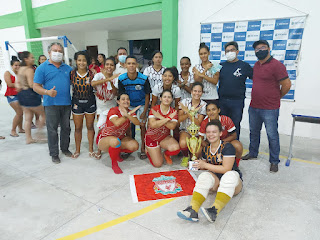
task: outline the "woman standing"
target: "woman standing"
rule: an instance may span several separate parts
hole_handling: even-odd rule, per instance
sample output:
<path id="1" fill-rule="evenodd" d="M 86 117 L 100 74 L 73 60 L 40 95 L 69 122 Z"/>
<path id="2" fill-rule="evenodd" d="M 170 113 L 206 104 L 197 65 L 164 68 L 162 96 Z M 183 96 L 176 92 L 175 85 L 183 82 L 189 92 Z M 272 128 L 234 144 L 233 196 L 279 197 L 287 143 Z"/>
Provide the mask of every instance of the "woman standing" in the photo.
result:
<path id="1" fill-rule="evenodd" d="M 44 110 L 41 104 L 41 96 L 33 91 L 33 86 L 34 70 L 32 67 L 34 64 L 34 55 L 27 51 L 23 51 L 25 52 L 20 52 L 18 56 L 21 61 L 21 66 L 18 72 L 16 86 L 17 91 L 19 92 L 18 95 L 19 103 L 22 107 L 25 114 L 25 123 L 26 143 L 28 144 L 37 142 L 32 138 L 31 133 L 31 127 L 33 115 L 35 114 L 40 116 L 39 123 L 39 129 L 43 128 L 45 121 L 45 117 Z"/>
<path id="2" fill-rule="evenodd" d="M 130 111 L 129 108 L 130 104 L 130 100 L 128 94 L 120 94 L 117 99 L 118 107 L 111 108 L 108 114 L 105 126 L 102 130 L 98 135 L 96 140 L 98 147 L 100 150 L 109 152 L 110 157 L 112 162 L 112 168 L 115 174 L 119 174 L 123 173 L 118 164 L 118 162 L 122 162 L 123 160 L 120 156 L 120 152 L 131 153 L 138 150 L 139 146 L 138 142 L 129 136 L 125 136 L 128 130 L 131 122 L 136 125 L 139 125 L 140 123 L 135 113 L 141 106 L 139 106 Z"/>
<path id="3" fill-rule="evenodd" d="M 209 70 L 212 66 L 212 64 L 209 60 L 209 55 L 210 53 L 209 48 L 205 43 L 201 43 L 199 47 L 199 54 L 201 62 L 201 64 L 197 64 L 194 68 L 193 66 L 194 79 L 195 81 L 202 82 L 204 87 L 204 93 L 203 91 L 202 99 L 207 102 L 207 101 L 214 100 L 218 99 L 218 96 L 216 84 L 217 84 L 219 79 L 219 75 L 217 74 L 213 75 Z"/>
<path id="4" fill-rule="evenodd" d="M 77 158 L 80 154 L 80 149 L 82 137 L 83 119 L 86 119 L 87 134 L 89 145 L 89 157 L 96 157 L 94 150 L 93 152 L 94 134 L 95 136 L 94 127 L 94 123 L 96 108 L 96 101 L 91 82 L 93 78 L 93 74 L 88 69 L 89 57 L 86 52 L 81 51 L 76 53 L 74 59 L 76 62 L 76 69 L 71 72 L 70 77 L 73 90 L 72 103 L 72 108 L 73 118 L 75 126 L 75 140 L 76 150 L 72 157 Z"/>
<path id="5" fill-rule="evenodd" d="M 192 84 L 191 93 L 192 98 L 183 99 L 179 104 L 180 108 L 179 112 L 180 132 L 180 137 L 179 142 L 181 150 L 183 157 L 181 162 L 181 166 L 186 167 L 188 166 L 189 156 L 189 151 L 187 145 L 186 139 L 190 137 L 190 135 L 187 131 L 187 127 L 192 123 L 192 116 L 189 111 L 193 108 L 196 112 L 194 119 L 196 125 L 200 126 L 200 125 L 206 114 L 206 103 L 201 98 L 203 91 L 203 86 L 201 82 L 196 82 Z"/>
<path id="6" fill-rule="evenodd" d="M 10 106 L 12 107 L 16 114 L 14 118 L 13 117 L 12 127 L 11 131 L 10 136 L 14 137 L 18 137 L 19 136 L 16 131 L 17 126 L 19 129 L 19 133 L 25 133 L 25 132 L 22 127 L 23 117 L 23 110 L 19 103 L 17 95 L 18 93 L 16 90 L 15 85 L 16 77 L 18 73 L 18 71 L 20 67 L 20 62 L 16 56 L 12 56 L 12 59 L 10 63 L 12 69 L 4 73 L 4 79 L 7 85 L 7 89 L 5 95 Z"/>
<path id="7" fill-rule="evenodd" d="M 93 74 L 94 75 L 100 72 L 100 68 L 98 64 L 97 65 L 98 60 L 94 57 L 91 57 L 91 64 L 89 66 L 89 70 L 91 70 Z"/>
<path id="8" fill-rule="evenodd" d="M 151 164 L 155 167 L 161 167 L 163 163 L 163 158 L 161 152 L 161 148 L 165 150 L 164 155 L 167 164 L 171 165 L 172 161 L 171 156 L 176 155 L 180 152 L 179 144 L 170 134 L 170 130 L 175 129 L 178 121 L 178 116 L 176 110 L 170 106 L 173 100 L 173 96 L 171 90 L 165 90 L 161 93 L 160 98 L 161 104 L 153 107 L 152 108 L 149 114 L 149 118 L 148 127 L 147 131 L 145 135 L 145 139 L 147 155 Z"/>
<path id="9" fill-rule="evenodd" d="M 194 77 L 192 72 L 191 74 L 189 70 L 191 66 L 191 62 L 190 58 L 185 56 L 186 57 L 182 57 L 180 61 L 181 73 L 179 74 L 178 85 L 181 90 L 181 99 L 191 98 L 191 85 L 194 81 Z"/>
<path id="10" fill-rule="evenodd" d="M 99 53 L 97 58 L 98 62 L 98 63 L 100 70 L 104 68 L 105 62 L 106 59 L 105 54 L 101 53 Z"/>
<path id="11" fill-rule="evenodd" d="M 195 185 L 191 202 L 189 207 L 181 211 L 177 212 L 178 217 L 187 220 L 195 222 L 199 221 L 198 214 L 200 209 L 209 222 L 214 222 L 217 216 L 230 200 L 233 196 L 238 194 L 242 189 L 242 175 L 235 161 L 235 150 L 232 144 L 219 140 L 222 133 L 222 127 L 220 121 L 215 119 L 209 122 L 206 127 L 206 134 L 209 144 L 202 151 L 202 158 L 195 161 L 194 168 L 207 171 L 200 174 Z M 216 198 L 211 208 L 203 208 L 201 206 L 206 199 L 210 190 L 217 191 Z"/>
<path id="12" fill-rule="evenodd" d="M 152 57 L 152 65 L 146 68 L 143 73 L 144 75 L 148 76 L 148 78 L 150 85 L 150 86 L 152 90 L 154 86 L 162 82 L 162 76 L 164 72 L 165 68 L 163 65 L 162 67 L 163 53 L 157 50 L 153 52 Z"/>

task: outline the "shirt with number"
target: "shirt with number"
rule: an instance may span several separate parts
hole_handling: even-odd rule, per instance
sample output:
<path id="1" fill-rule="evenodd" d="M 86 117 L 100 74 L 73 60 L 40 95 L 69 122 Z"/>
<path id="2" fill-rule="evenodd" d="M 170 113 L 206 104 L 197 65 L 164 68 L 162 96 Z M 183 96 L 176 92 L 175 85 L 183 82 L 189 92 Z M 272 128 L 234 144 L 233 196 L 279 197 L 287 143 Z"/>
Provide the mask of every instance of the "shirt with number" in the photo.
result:
<path id="1" fill-rule="evenodd" d="M 220 115 L 219 118 L 220 123 L 221 121 L 222 129 L 222 134 L 220 138 L 222 140 L 226 138 L 232 133 L 236 130 L 236 128 L 233 122 L 229 117 L 224 115 Z M 207 115 L 204 120 L 201 123 L 199 134 L 201 136 L 205 136 L 206 131 L 206 127 L 208 123 L 209 121 L 210 123 L 210 119 Z"/>
<path id="2" fill-rule="evenodd" d="M 202 100 L 200 100 L 200 102 L 197 107 L 202 106 L 197 112 L 195 116 L 196 119 L 199 115 L 206 115 L 206 102 L 205 102 Z M 187 118 L 187 119 L 180 123 L 180 130 L 187 130 L 187 127 L 192 123 L 191 119 Z M 181 103 L 185 106 L 190 110 L 191 110 L 192 104 L 192 98 L 189 98 L 181 100 Z"/>
<path id="3" fill-rule="evenodd" d="M 203 82 L 204 87 L 203 91 L 203 95 L 202 95 L 201 99 L 208 100 L 210 100 L 219 99 L 216 85 L 212 83 L 207 81 L 208 80 L 203 79 L 202 84 Z M 203 68 L 201 64 L 198 64 L 195 66 L 197 70 L 201 73 L 203 73 L 205 69 Z M 210 71 L 209 70 L 204 74 L 207 76 L 211 78 L 213 78 L 214 74 Z"/>

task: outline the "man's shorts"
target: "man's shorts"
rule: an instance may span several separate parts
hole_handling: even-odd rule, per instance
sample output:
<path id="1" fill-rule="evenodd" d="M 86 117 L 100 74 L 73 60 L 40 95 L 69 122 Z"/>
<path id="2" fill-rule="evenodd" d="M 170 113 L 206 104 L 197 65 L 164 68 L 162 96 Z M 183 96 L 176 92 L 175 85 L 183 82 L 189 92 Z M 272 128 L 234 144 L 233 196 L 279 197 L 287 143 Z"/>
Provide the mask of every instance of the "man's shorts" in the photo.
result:
<path id="1" fill-rule="evenodd" d="M 15 96 L 6 96 L 7 98 L 8 103 L 11 104 L 13 102 L 18 101 L 18 99 L 17 95 L 13 95 Z"/>
<path id="2" fill-rule="evenodd" d="M 87 100 L 82 100 L 74 98 L 72 98 L 72 110 L 73 114 L 77 115 L 90 114 L 94 114 L 96 111 L 96 102 L 95 98 L 94 98 Z"/>
<path id="3" fill-rule="evenodd" d="M 155 141 L 150 138 L 149 136 L 145 135 L 145 145 L 150 148 L 156 148 L 160 146 L 160 142 L 159 141 Z"/>

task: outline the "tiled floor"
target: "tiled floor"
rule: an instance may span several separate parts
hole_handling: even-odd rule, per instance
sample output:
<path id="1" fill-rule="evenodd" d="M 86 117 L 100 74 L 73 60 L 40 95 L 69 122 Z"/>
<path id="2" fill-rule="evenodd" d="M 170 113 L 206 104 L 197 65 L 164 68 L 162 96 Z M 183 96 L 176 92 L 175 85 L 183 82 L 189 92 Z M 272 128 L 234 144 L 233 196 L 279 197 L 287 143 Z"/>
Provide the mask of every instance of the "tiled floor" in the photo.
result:
<path id="1" fill-rule="evenodd" d="M 135 153 L 127 160 L 120 164 L 125 174 L 115 175 L 112 170 L 108 154 L 104 154 L 100 161 L 89 158 L 85 129 L 83 136 L 82 151 L 80 157 L 75 160 L 61 156 L 62 163 L 57 165 L 51 162 L 46 144 L 25 145 L 23 133 L 18 139 L 9 136 L 13 111 L 8 105 L 5 98 L 1 95 L 0 100 L 1 117 L 0 126 L 0 134 L 7 137 L 0 142 L 0 240 L 35 240 L 39 239 L 50 240 L 64 237 L 110 221 L 144 208 L 156 202 L 133 203 L 130 194 L 129 175 L 134 174 L 180 169 L 178 160 L 170 167 L 166 165 L 160 169 L 155 169 L 145 160 L 140 160 Z M 281 159 L 279 172 L 275 174 L 269 173 L 268 154 L 268 147 L 265 134 L 263 134 L 261 144 L 259 160 L 241 161 L 241 167 L 244 177 L 244 189 L 240 194 L 232 199 L 213 225 L 207 222 L 200 213 L 200 223 L 185 222 L 176 216 L 176 212 L 189 204 L 191 197 L 182 197 L 140 216 L 86 236 L 80 239 L 152 239 L 156 240 L 173 239 L 217 239 L 221 240 L 244 239 L 319 239 L 320 231 L 320 141 L 303 138 L 295 138 L 294 157 L 314 162 L 310 163 L 293 161 L 290 167 L 284 167 L 285 159 Z M 288 155 L 289 136 L 281 136 L 281 155 Z M 243 130 L 241 138 L 245 148 L 248 148 L 248 131 Z M 205 205 L 212 204 L 214 195 L 209 195 Z M 74 140 L 72 135 L 70 150 L 74 150 Z"/>

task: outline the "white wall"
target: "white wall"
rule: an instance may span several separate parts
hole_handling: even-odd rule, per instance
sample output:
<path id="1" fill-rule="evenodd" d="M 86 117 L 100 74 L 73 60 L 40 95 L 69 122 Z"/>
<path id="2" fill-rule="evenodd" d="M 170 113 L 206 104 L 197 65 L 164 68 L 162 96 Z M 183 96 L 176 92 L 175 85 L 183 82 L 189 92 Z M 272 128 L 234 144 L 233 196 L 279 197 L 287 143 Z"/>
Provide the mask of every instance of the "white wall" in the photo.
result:
<path id="1" fill-rule="evenodd" d="M 10 64 L 9 57 L 5 48 L 5 41 L 14 41 L 25 40 L 25 33 L 23 25 L 18 27 L 8 28 L 4 29 L 0 29 L 0 77 L 3 81 L 2 82 L 2 88 L 0 92 L 3 93 L 6 91 L 6 84 L 5 84 L 3 76 L 4 76 L 4 72 L 10 69 Z M 27 50 L 27 44 L 25 43 L 18 43 L 16 44 L 12 44 L 13 48 L 18 52 Z M 14 55 L 18 55 L 10 48 L 9 47 L 9 52 L 10 56 Z"/>
<path id="2" fill-rule="evenodd" d="M 319 26 L 320 18 L 318 11 L 320 7 L 320 1 L 316 0 L 307 0 L 303 1 L 297 0 L 278 0 L 280 3 L 291 6 L 291 9 L 270 0 L 239 0 L 227 6 L 232 0 L 225 1 L 211 0 L 197 0 L 197 2 L 190 0 L 179 0 L 179 7 L 178 60 L 183 56 L 190 56 L 193 65 L 199 63 L 198 48 L 200 41 L 200 22 L 218 21 L 230 21 L 272 18 L 288 17 L 292 16 L 303 15 L 292 8 L 294 8 L 309 14 L 306 24 L 303 37 L 297 77 L 296 84 L 295 102 L 282 101 L 280 110 L 279 129 L 279 133 L 290 135 L 291 131 L 292 121 L 291 112 L 296 108 L 320 109 L 320 102 L 316 98 L 320 88 L 320 84 L 318 71 L 319 67 L 316 54 L 318 51 L 314 40 L 320 38 Z M 304 123 L 296 123 L 295 136 L 300 136 L 320 139 L 320 125 Z M 242 122 L 241 127 L 248 129 L 249 125 L 247 112 L 250 99 L 247 99 Z M 219 13 L 213 15 L 217 10 Z M 222 11 L 218 11 L 226 6 Z"/>
<path id="3" fill-rule="evenodd" d="M 2 0 L 0 4 L 1 5 L 0 10 L 0 16 L 17 12 L 21 11 L 21 5 L 20 0 L 14 0 L 6 1 Z"/>
<path id="4" fill-rule="evenodd" d="M 105 54 L 105 56 L 109 56 L 108 49 L 108 44 L 107 42 L 109 34 L 108 31 L 104 30 L 103 31 L 87 32 L 85 32 L 84 41 L 84 48 L 85 50 L 85 46 L 92 46 L 97 45 L 98 47 L 98 52 L 101 53 Z"/>

